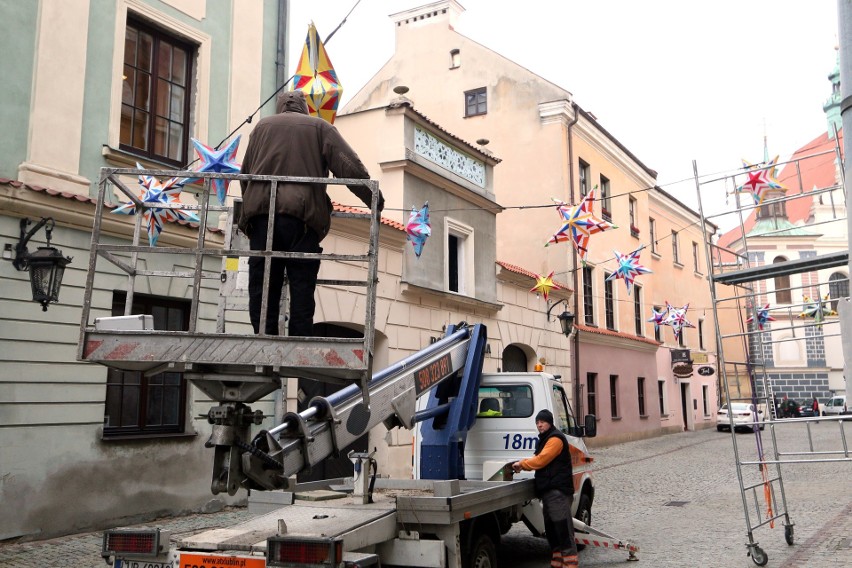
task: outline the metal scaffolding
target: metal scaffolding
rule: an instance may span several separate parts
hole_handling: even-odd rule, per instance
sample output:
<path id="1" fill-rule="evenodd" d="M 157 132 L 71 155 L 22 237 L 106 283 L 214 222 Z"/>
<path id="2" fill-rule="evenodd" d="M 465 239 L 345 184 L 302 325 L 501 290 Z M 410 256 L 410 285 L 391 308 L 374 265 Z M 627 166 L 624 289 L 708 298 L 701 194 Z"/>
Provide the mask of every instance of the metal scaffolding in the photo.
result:
<path id="1" fill-rule="evenodd" d="M 777 164 L 770 162 L 744 169 L 732 175 L 701 179 L 695 161 L 693 165 L 701 221 L 705 231 L 705 248 L 716 331 L 720 387 L 728 413 L 739 488 L 741 493 L 747 530 L 747 553 L 759 567 L 768 563 L 768 556 L 753 537 L 755 529 L 782 521 L 786 543 L 793 545 L 794 529 L 784 489 L 783 466 L 800 463 L 852 461 L 847 435 L 852 416 L 784 417 L 779 407 L 779 395 L 805 392 L 809 385 L 796 384 L 786 376 L 817 368 L 828 377 L 833 370 L 827 362 L 829 345 L 840 344 L 840 323 L 835 310 L 837 302 L 849 300 L 848 269 L 839 279 L 836 272 L 826 279 L 828 269 L 848 266 L 848 238 L 841 149 L 836 142 L 835 149 L 798 157 L 784 164 L 786 188 L 775 179 Z M 805 187 L 803 173 L 831 159 L 833 152 L 837 183 L 822 187 Z M 734 403 L 743 403 L 750 414 L 742 424 L 753 434 L 754 448 L 747 447 L 736 434 Z M 816 422 L 839 429 L 829 448 L 814 443 L 810 429 Z M 764 174 L 763 181 L 775 185 L 753 202 L 741 192 L 756 174 Z M 704 207 L 716 199 L 733 196 L 736 205 L 717 215 L 707 215 Z M 737 222 L 719 245 L 707 231 L 707 221 L 730 228 L 732 216 Z M 810 213 L 805 223 L 791 223 L 787 213 L 789 204 L 796 203 Z M 784 248 L 805 251 L 800 258 L 768 260 L 765 255 Z M 844 236 L 828 240 L 821 253 L 811 244 L 828 234 Z M 827 387 L 809 392 L 816 399 L 829 395 Z"/>

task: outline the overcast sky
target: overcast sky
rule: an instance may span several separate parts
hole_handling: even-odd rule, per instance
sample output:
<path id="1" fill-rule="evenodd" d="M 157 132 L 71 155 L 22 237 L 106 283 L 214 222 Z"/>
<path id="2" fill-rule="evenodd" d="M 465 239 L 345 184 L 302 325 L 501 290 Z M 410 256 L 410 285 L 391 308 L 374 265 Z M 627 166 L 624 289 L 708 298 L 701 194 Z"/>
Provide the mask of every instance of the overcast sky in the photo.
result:
<path id="1" fill-rule="evenodd" d="M 714 0 L 706 3 L 677 0 L 539 0 L 524 3 L 504 0 L 459 0 L 465 10 L 456 30 L 571 92 L 578 105 L 596 116 L 601 124 L 647 166 L 658 172 L 658 185 L 695 209 L 698 205 L 691 164 L 696 159 L 700 175 L 735 170 L 743 160 L 761 162 L 766 133 L 770 155 L 787 156 L 828 129 L 822 106 L 832 91 L 827 76 L 835 66 L 838 35 L 836 0 Z M 428 3 L 424 0 L 361 0 L 326 48 L 345 89 L 342 102 L 346 103 L 394 53 L 394 28 L 388 15 Z M 295 68 L 309 23 L 313 20 L 322 39 L 327 37 L 355 5 L 357 0 L 291 1 L 291 74 Z M 705 211 L 723 207 L 723 196 L 713 205 L 703 196 Z"/>

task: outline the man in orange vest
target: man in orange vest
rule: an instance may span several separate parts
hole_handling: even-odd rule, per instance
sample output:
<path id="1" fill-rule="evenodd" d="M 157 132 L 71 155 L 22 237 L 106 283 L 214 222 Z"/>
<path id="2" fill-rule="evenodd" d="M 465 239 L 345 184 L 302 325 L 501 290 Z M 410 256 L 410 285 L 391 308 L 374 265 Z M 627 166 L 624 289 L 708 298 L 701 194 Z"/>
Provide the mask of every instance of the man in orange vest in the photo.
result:
<path id="1" fill-rule="evenodd" d="M 545 524 L 545 532 L 552 551 L 551 568 L 575 568 L 579 566 L 571 512 L 574 489 L 572 465 L 568 441 L 563 433 L 554 427 L 554 418 L 549 410 L 543 409 L 536 416 L 536 424 L 539 434 L 533 457 L 515 462 L 512 467 L 515 472 L 526 471 L 535 471 L 535 486 L 536 496 L 542 501 Z"/>

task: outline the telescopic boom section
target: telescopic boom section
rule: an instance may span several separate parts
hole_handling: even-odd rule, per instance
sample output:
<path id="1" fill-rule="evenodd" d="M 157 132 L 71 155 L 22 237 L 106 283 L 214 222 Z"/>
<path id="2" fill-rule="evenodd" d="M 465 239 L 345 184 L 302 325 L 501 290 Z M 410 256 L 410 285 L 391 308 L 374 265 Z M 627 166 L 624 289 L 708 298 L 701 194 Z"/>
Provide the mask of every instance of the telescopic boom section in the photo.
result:
<path id="1" fill-rule="evenodd" d="M 370 405 L 365 405 L 359 387 L 352 385 L 326 398 L 315 397 L 304 412 L 286 414 L 280 426 L 260 432 L 249 445 L 236 440 L 232 450 L 239 451 L 240 485 L 252 489 L 270 490 L 287 488 L 289 477 L 334 455 L 382 422 L 389 428 L 401 426 L 410 429 L 419 418 L 415 416 L 416 399 L 434 390 L 441 391 L 441 399 L 450 401 L 443 412 L 452 416 L 454 408 L 475 407 L 487 334 L 483 324 L 449 326 L 443 339 L 376 374 L 368 384 Z M 217 476 L 232 473 L 214 467 L 213 489 L 216 493 Z"/>

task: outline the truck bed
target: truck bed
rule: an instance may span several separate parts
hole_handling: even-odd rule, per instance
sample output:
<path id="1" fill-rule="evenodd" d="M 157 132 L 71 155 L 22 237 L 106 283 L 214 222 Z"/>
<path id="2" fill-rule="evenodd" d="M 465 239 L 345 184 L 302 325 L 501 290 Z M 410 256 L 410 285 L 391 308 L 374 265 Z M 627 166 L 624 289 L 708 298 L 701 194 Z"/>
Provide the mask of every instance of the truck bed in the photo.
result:
<path id="1" fill-rule="evenodd" d="M 340 488 L 339 480 L 331 480 L 324 486 L 311 483 L 308 491 L 303 493 L 297 485 L 293 503 L 227 529 L 214 529 L 180 539 L 177 544 L 181 549 L 204 551 L 238 551 L 256 553 L 266 553 L 266 538 L 279 534 L 279 526 L 286 531 L 286 535 L 294 537 L 343 537 L 345 551 L 357 550 L 394 539 L 404 525 L 425 532 L 458 523 L 466 519 L 513 506 L 520 506 L 534 497 L 534 482 L 530 479 L 503 482 L 406 480 L 376 479 L 372 504 L 361 504 L 361 497 L 348 496 L 322 501 L 307 501 L 299 497 L 308 498 L 317 491 Z"/>

